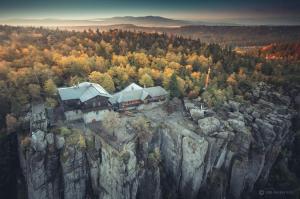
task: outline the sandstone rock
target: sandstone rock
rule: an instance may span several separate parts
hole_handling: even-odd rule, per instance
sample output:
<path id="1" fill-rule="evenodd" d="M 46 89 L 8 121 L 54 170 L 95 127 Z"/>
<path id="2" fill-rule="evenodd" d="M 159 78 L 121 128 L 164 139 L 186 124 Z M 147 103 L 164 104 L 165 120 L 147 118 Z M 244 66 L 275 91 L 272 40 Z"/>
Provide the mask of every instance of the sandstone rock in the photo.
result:
<path id="1" fill-rule="evenodd" d="M 103 198 L 129 199 L 142 198 L 148 199 L 175 198 L 239 198 L 251 192 L 256 184 L 266 182 L 270 171 L 282 147 L 292 136 L 290 129 L 291 111 L 286 106 L 277 104 L 289 101 L 280 95 L 278 96 L 284 100 L 278 100 L 275 93 L 263 89 L 270 89 L 267 85 L 261 84 L 253 91 L 249 91 L 249 103 L 243 102 L 239 103 L 231 101 L 219 110 L 208 110 L 203 113 L 190 100 L 185 100 L 183 106 L 180 100 L 176 99 L 170 102 L 170 106 L 175 107 L 171 113 L 161 109 L 157 110 L 153 109 L 135 114 L 143 114 L 149 121 L 149 131 L 154 135 L 150 141 L 139 146 L 134 136 L 119 143 L 105 139 L 101 133 L 88 132 L 90 137 L 85 137 L 88 147 L 84 150 L 74 146 L 66 146 L 64 137 L 59 136 L 39 131 L 32 133 L 32 148 L 24 151 L 19 147 L 20 162 L 26 181 L 28 193 L 28 198 L 35 199 L 43 198 L 48 199 L 70 199 Z M 155 166 L 149 163 L 149 155 L 155 147 L 160 151 Z M 194 120 L 198 120 L 198 126 L 182 114 L 184 105 L 190 111 Z M 133 128 L 126 128 L 130 133 L 134 135 Z M 203 134 L 194 131 L 199 126 Z M 54 142 L 56 146 L 56 150 L 51 146 Z M 257 99 L 262 99 L 256 104 Z M 202 195 L 203 191 L 207 195 Z"/>
<path id="2" fill-rule="evenodd" d="M 56 136 L 56 148 L 58 149 L 62 149 L 64 147 L 65 141 L 64 137 L 58 136 Z"/>
<path id="3" fill-rule="evenodd" d="M 205 111 L 200 109 L 196 109 L 192 108 L 194 109 L 190 109 L 190 113 L 192 118 L 193 118 L 194 121 L 198 121 L 200 119 L 204 118 Z"/>
<path id="4" fill-rule="evenodd" d="M 232 132 L 227 131 L 224 131 L 220 132 L 216 132 L 211 134 L 211 135 L 209 136 L 218 138 L 222 139 L 226 139 L 234 137 L 235 134 Z"/>
<path id="5" fill-rule="evenodd" d="M 46 138 L 48 144 L 52 145 L 54 142 L 54 137 L 53 133 L 47 133 Z"/>
<path id="6" fill-rule="evenodd" d="M 239 132 L 244 132 L 246 128 L 245 125 L 244 121 L 233 119 L 229 119 L 228 121 L 230 126 L 236 131 Z"/>
<path id="7" fill-rule="evenodd" d="M 283 104 L 287 106 L 289 106 L 291 101 L 290 97 L 281 95 L 281 94 L 277 92 L 273 92 L 272 94 L 274 94 L 270 97 L 272 97 L 275 102 L 275 103 L 279 104 Z"/>
<path id="8" fill-rule="evenodd" d="M 195 104 L 190 102 L 186 100 L 184 100 L 184 105 L 186 110 L 194 109 L 197 108 Z"/>
<path id="9" fill-rule="evenodd" d="M 272 125 L 266 121 L 265 121 L 261 119 L 256 119 L 255 121 L 255 125 L 256 123 L 258 127 L 260 132 L 261 132 L 261 136 L 264 138 L 264 142 L 267 144 L 271 144 L 274 140 L 276 136 L 275 131 L 274 133 L 273 125 Z"/>
<path id="10" fill-rule="evenodd" d="M 31 145 L 35 151 L 44 151 L 46 149 L 47 143 L 45 139 L 45 133 L 43 131 L 39 130 L 35 131 L 37 132 L 32 132 L 31 143 Z"/>
<path id="11" fill-rule="evenodd" d="M 205 161 L 204 163 L 206 152 L 207 154 L 208 147 L 208 143 L 203 138 L 198 140 L 192 139 L 189 137 L 184 137 L 182 141 L 182 156 L 181 175 L 181 192 L 184 198 L 190 198 L 192 199 L 197 197 L 197 194 L 203 180 L 203 175 L 205 171 L 204 169 Z"/>
<path id="12" fill-rule="evenodd" d="M 253 117 L 256 118 L 260 118 L 260 113 L 257 111 L 253 111 L 252 114 Z"/>
<path id="13" fill-rule="evenodd" d="M 235 101 L 229 100 L 228 104 L 229 104 L 230 109 L 231 109 L 236 112 L 237 111 L 239 111 L 240 103 Z"/>
<path id="14" fill-rule="evenodd" d="M 207 135 L 211 133 L 215 132 L 219 130 L 221 124 L 219 120 L 217 118 L 213 117 L 208 117 L 198 120 L 198 124 L 203 133 Z"/>
<path id="15" fill-rule="evenodd" d="M 87 186 L 86 182 L 88 178 L 88 175 L 86 166 L 87 166 L 85 157 L 84 152 L 79 149 L 78 149 L 71 147 L 67 147 L 69 148 L 64 148 L 63 155 L 61 158 L 62 173 L 64 187 L 63 198 L 66 199 L 82 199 L 86 198 L 87 194 Z"/>

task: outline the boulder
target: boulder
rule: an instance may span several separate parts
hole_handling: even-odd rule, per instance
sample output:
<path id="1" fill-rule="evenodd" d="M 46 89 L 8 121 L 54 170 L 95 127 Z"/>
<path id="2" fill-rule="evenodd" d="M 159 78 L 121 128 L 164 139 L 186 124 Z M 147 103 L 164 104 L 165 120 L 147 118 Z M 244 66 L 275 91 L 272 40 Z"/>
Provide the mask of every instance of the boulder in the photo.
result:
<path id="1" fill-rule="evenodd" d="M 245 131 L 245 123 L 243 121 L 234 119 L 229 119 L 228 121 L 229 125 L 233 128 L 232 129 L 238 132 L 242 132 Z"/>
<path id="2" fill-rule="evenodd" d="M 236 101 L 229 100 L 228 104 L 229 104 L 230 109 L 235 112 L 238 111 L 239 111 L 240 103 L 238 102 L 234 102 Z"/>
<path id="3" fill-rule="evenodd" d="M 217 131 L 221 128 L 220 127 L 221 123 L 220 122 L 217 118 L 213 117 L 205 117 L 207 118 L 199 119 L 198 121 L 198 125 L 202 131 L 203 133 L 207 135 Z"/>
<path id="4" fill-rule="evenodd" d="M 195 106 L 196 105 L 192 103 L 185 100 L 184 103 L 185 109 L 188 110 L 198 108 Z"/>

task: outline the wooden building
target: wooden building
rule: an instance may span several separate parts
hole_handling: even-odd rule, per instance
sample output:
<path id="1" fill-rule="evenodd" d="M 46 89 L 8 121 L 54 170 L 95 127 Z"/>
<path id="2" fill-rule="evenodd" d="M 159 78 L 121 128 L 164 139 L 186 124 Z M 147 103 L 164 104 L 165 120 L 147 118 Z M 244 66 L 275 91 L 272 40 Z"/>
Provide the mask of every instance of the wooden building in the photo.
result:
<path id="1" fill-rule="evenodd" d="M 63 106 L 64 113 L 66 120 L 70 121 L 75 120 L 79 120 L 83 119 L 85 123 L 89 123 L 94 121 L 98 121 L 102 120 L 103 116 L 111 107 L 109 100 L 108 100 L 111 96 L 105 89 L 98 84 L 88 82 L 84 82 L 74 86 L 62 88 L 58 88 L 59 98 L 62 108 Z"/>
<path id="2" fill-rule="evenodd" d="M 132 83 L 120 92 L 114 94 L 109 100 L 113 106 L 115 110 L 129 110 L 134 109 L 138 106 L 145 103 L 162 101 L 167 99 L 168 93 L 166 90 L 159 86 L 146 88 L 143 88 L 134 83 Z"/>

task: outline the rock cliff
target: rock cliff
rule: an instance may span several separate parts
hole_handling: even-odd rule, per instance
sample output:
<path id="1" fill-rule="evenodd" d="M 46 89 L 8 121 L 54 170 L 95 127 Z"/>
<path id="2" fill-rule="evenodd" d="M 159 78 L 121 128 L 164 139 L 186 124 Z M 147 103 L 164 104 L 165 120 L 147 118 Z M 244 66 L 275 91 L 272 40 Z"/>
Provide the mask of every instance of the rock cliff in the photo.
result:
<path id="1" fill-rule="evenodd" d="M 24 144 L 24 138 L 19 136 L 20 147 L 19 152 L 21 166 L 27 185 L 28 199 L 52 199 L 56 198 L 73 199 L 98 198 L 100 199 L 167 198 L 242 198 L 247 195 L 258 185 L 263 185 L 268 180 L 269 172 L 283 146 L 293 138 L 294 134 L 291 130 L 291 122 L 294 112 L 289 108 L 291 101 L 289 97 L 284 96 L 265 84 L 260 84 L 253 90 L 246 93 L 246 100 L 238 102 L 233 100 L 225 103 L 217 109 L 204 109 L 198 100 L 173 100 L 166 104 L 147 110 L 141 110 L 133 116 L 122 115 L 124 126 L 115 133 L 129 135 L 121 141 L 107 137 L 100 127 L 97 131 L 85 126 L 81 128 L 84 136 L 75 138 L 76 132 L 71 129 L 71 135 L 66 136 L 50 130 L 46 132 L 39 130 L 32 132 L 29 138 L 30 142 Z M 147 131 L 148 139 L 142 139 L 131 123 L 138 117 L 143 117 L 149 126 Z"/>

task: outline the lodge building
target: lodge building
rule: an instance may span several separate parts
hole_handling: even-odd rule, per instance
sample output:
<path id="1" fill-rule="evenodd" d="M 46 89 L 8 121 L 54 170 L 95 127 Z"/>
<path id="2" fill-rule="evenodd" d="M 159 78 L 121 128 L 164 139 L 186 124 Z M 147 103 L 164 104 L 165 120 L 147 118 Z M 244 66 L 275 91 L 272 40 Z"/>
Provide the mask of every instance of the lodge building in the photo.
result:
<path id="1" fill-rule="evenodd" d="M 154 102 L 163 101 L 167 99 L 168 93 L 166 90 L 159 86 L 153 87 L 143 88 L 138 85 L 134 83 L 132 83 L 120 92 L 114 94 L 109 100 L 110 102 L 113 106 L 115 110 L 129 110 L 134 109 L 138 106 L 142 104 L 146 104 L 152 102 Z"/>
<path id="2" fill-rule="evenodd" d="M 112 95 L 109 94 L 103 87 L 98 84 L 87 82 L 83 82 L 81 83 L 70 87 L 58 88 L 59 99 L 61 108 L 63 109 L 64 115 L 66 120 L 69 121 L 83 120 L 85 124 L 89 123 L 102 120 L 106 112 L 110 111 L 112 109 L 116 111 L 120 111 L 131 110 L 136 108 L 140 105 L 145 104 L 152 102 L 157 102 L 167 100 L 168 92 L 160 86 L 145 88 L 143 88 L 138 85 L 134 83 L 131 84 L 121 91 Z"/>
<path id="3" fill-rule="evenodd" d="M 102 87 L 98 84 L 87 82 L 83 82 L 79 84 L 71 87 L 58 88 L 59 98 L 60 103 L 63 108 L 64 113 L 66 120 L 71 121 L 78 120 L 82 120 L 86 123 L 89 123 L 102 120 L 104 114 L 111 109 L 111 105 L 108 99 L 112 96 Z"/>

